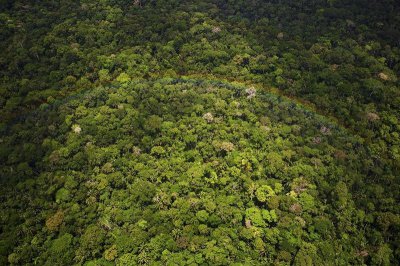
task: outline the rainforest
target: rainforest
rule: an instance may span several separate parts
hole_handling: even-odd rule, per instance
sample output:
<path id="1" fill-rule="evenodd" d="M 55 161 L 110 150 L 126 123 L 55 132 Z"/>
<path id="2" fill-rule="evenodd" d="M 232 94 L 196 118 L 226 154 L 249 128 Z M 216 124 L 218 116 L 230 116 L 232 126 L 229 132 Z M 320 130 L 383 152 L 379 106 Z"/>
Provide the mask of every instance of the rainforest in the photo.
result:
<path id="1" fill-rule="evenodd" d="M 400 2 L 395 0 L 78 0 L 56 1 L 0 0 L 0 265 L 164 266 L 255 265 L 301 266 L 324 265 L 400 265 Z"/>

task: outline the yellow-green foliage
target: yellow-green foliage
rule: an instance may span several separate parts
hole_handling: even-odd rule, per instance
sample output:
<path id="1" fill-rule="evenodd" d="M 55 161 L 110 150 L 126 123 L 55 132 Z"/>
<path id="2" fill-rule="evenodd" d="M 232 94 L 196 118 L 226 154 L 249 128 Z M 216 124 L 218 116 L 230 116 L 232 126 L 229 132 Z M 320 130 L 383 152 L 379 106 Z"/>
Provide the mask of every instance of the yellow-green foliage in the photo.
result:
<path id="1" fill-rule="evenodd" d="M 58 211 L 47 219 L 46 222 L 46 228 L 51 231 L 57 231 L 62 223 L 63 223 L 64 217 L 64 212 L 60 210 Z"/>

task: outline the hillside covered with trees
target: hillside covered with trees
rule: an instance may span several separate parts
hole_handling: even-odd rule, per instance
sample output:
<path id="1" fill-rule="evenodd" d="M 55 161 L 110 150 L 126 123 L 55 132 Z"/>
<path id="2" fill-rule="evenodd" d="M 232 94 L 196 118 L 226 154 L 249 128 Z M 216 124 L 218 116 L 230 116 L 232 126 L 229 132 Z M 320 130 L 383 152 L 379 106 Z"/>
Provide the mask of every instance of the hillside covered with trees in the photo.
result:
<path id="1" fill-rule="evenodd" d="M 92 0 L 50 1 L 0 0 L 0 265 L 381 265 L 399 265 L 400 259 L 400 2 L 393 0 L 372 1 L 368 0 L 267 0 Z"/>

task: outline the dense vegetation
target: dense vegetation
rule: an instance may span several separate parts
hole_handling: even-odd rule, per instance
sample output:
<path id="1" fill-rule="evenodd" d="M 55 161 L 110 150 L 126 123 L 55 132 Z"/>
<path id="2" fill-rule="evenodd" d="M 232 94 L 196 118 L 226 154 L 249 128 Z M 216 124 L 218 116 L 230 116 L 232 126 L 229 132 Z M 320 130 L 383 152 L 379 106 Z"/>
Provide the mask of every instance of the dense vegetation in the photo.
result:
<path id="1" fill-rule="evenodd" d="M 400 261 L 400 80 L 400 5 L 397 1 L 337 0 L 290 1 L 190 0 L 13 1 L 0 0 L 0 265 L 364 265 L 398 265 Z"/>

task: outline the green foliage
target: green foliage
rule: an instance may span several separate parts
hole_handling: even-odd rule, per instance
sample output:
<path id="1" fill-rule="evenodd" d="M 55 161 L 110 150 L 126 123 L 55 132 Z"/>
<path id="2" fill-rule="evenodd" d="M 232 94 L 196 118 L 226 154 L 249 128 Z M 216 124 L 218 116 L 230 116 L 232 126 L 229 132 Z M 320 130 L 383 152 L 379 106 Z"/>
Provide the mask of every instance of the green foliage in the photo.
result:
<path id="1" fill-rule="evenodd" d="M 206 222 L 209 217 L 209 215 L 207 211 L 205 210 L 200 210 L 202 211 L 198 211 L 196 214 L 197 219 L 201 222 Z"/>
<path id="2" fill-rule="evenodd" d="M 303 210 L 307 211 L 311 211 L 315 209 L 315 202 L 314 197 L 307 193 L 301 193 L 299 197 L 299 200 L 301 205 L 303 209 Z"/>
<path id="3" fill-rule="evenodd" d="M 381 231 L 368 238 L 376 245 L 382 246 L 380 253 L 372 253 L 371 260 L 384 263 L 393 259 L 393 250 L 387 246 L 382 235 L 398 227 L 398 216 L 390 212 L 372 213 L 356 209 L 347 180 L 336 181 L 337 177 L 369 171 L 360 165 L 348 165 L 342 160 L 335 160 L 331 143 L 351 157 L 355 156 L 354 146 L 362 143 L 322 117 L 290 104 L 273 95 L 260 92 L 250 102 L 243 87 L 224 84 L 165 79 L 155 82 L 129 82 L 123 87 L 103 87 L 82 96 L 73 109 L 67 108 L 72 102 L 62 103 L 58 108 L 63 111 L 52 123 L 64 125 L 40 141 L 48 151 L 42 153 L 44 165 L 41 176 L 20 181 L 15 187 L 26 194 L 34 192 L 32 188 L 40 188 L 37 203 L 54 210 L 36 216 L 33 208 L 28 220 L 16 228 L 34 230 L 34 238 L 26 236 L 21 244 L 10 242 L 13 252 L 3 252 L 3 260 L 18 264 L 30 262 L 28 251 L 41 265 L 69 262 L 102 265 L 116 264 L 120 265 L 162 263 L 174 265 L 185 262 L 208 263 L 218 265 L 232 264 L 239 261 L 294 263 L 307 265 L 320 263 L 322 256 L 334 262 L 336 253 L 343 262 L 361 262 L 364 257 L 353 257 L 348 254 L 365 254 L 363 245 L 352 244 L 349 253 L 339 252 L 350 245 L 342 240 L 356 241 L 363 226 L 376 225 Z M 15 154 L 9 162 L 17 165 L 22 177 L 35 175 L 36 168 Z M 302 126 L 289 131 L 281 126 L 282 119 L 288 116 Z M 324 139 L 317 150 L 311 137 L 321 131 L 321 123 L 331 131 L 324 129 Z M 239 105 L 248 117 L 269 117 L 261 122 L 271 127 L 268 131 L 255 119 L 236 114 Z M 214 113 L 212 124 L 204 120 L 204 111 L 194 111 L 200 106 Z M 48 127 L 48 116 L 43 114 L 34 125 Z M 11 224 L 19 219 L 9 208 L 4 210 Z M 34 226 L 42 216 L 47 229 L 35 231 Z M 15 131 L 30 129 L 30 124 L 16 126 Z M 35 250 L 24 248 L 24 241 L 34 244 Z M 377 204 L 367 204 L 367 209 L 376 212 Z M 382 196 L 382 187 L 376 186 L 373 192 Z M 158 108 L 142 99 L 154 99 Z M 33 145 L 22 144 L 21 148 L 34 150 Z M 228 99 L 233 99 L 236 103 L 228 106 Z M 64 250 L 63 255 L 57 256 L 58 250 Z M 55 201 L 48 200 L 51 195 L 55 195 Z M 357 156 L 367 156 L 358 150 Z M 343 143 L 336 139 L 347 139 Z M 305 136 L 299 139 L 296 134 Z M 63 138 L 65 145 L 60 144 Z"/>
<path id="4" fill-rule="evenodd" d="M 263 219 L 269 223 L 276 222 L 277 222 L 278 218 L 276 213 L 275 210 L 269 210 L 271 211 L 266 210 L 262 210 L 262 215 Z"/>
<path id="5" fill-rule="evenodd" d="M 76 251 L 76 255 L 75 259 L 82 260 L 87 260 L 87 258 L 94 258 L 101 255 L 105 238 L 105 234 L 102 228 L 94 224 L 90 224 L 85 230 L 79 241 L 80 243 L 78 250 Z"/>
<path id="6" fill-rule="evenodd" d="M 62 188 L 58 190 L 55 197 L 57 203 L 63 202 L 64 201 L 68 201 L 68 200 L 70 197 L 70 192 L 69 190 L 65 188 Z"/>
<path id="7" fill-rule="evenodd" d="M 399 265 L 400 209 L 399 205 L 400 133 L 399 119 L 400 93 L 399 6 L 396 1 L 338 0 L 282 1 L 159 1 L 86 0 L 74 1 L 0 1 L 0 265 L 359 265 Z"/>
<path id="8" fill-rule="evenodd" d="M 257 199 L 261 202 L 265 202 L 271 197 L 275 195 L 275 193 L 273 189 L 269 186 L 268 185 L 264 185 L 262 186 L 256 190 L 256 195 Z"/>
<path id="9" fill-rule="evenodd" d="M 254 226 L 258 226 L 262 227 L 266 226 L 266 219 L 264 218 L 270 218 L 269 215 L 268 211 L 264 210 L 263 211 L 261 210 L 257 207 L 251 207 L 253 208 L 246 209 L 246 218 L 249 219 Z"/>
<path id="10" fill-rule="evenodd" d="M 72 247 L 73 241 L 73 236 L 67 233 L 52 241 L 50 248 L 49 248 L 47 253 L 45 259 L 47 265 L 53 265 L 62 264 L 67 261 L 71 261 L 73 257 L 73 251 Z"/>

